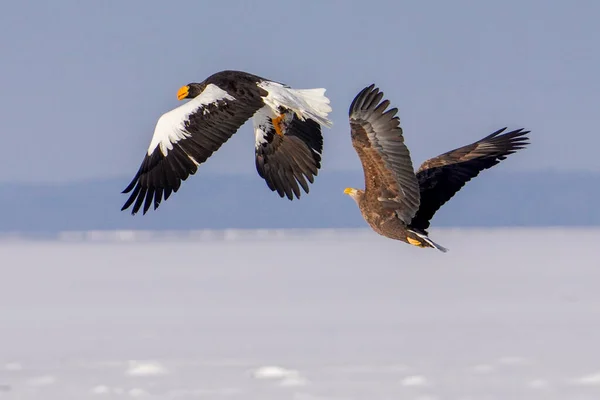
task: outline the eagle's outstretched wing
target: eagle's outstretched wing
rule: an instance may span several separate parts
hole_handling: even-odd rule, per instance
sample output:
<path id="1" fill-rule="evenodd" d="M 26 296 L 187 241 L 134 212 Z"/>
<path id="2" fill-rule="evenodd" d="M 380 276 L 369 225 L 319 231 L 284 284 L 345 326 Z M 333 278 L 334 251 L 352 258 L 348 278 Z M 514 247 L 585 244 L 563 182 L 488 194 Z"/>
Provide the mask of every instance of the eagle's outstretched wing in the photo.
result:
<path id="1" fill-rule="evenodd" d="M 420 186 L 421 202 L 419 209 L 411 223 L 412 227 L 424 230 L 429 227 L 430 220 L 439 208 L 456 194 L 465 184 L 484 170 L 494 166 L 511 154 L 525 147 L 528 143 L 527 131 L 520 129 L 501 134 L 506 128 L 503 128 L 476 142 L 445 153 L 424 162 L 417 172 L 417 178 Z"/>

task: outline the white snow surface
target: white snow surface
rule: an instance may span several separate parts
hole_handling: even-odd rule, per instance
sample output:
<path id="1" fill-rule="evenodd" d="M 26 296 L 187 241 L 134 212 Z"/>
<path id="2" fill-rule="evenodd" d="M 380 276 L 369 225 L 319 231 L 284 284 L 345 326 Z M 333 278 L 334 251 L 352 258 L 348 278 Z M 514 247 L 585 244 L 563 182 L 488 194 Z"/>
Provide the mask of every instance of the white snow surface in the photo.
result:
<path id="1" fill-rule="evenodd" d="M 163 375 L 168 373 L 167 369 L 160 363 L 155 361 L 145 361 L 129 360 L 129 367 L 126 372 L 127 375 L 132 376 L 154 376 Z"/>
<path id="2" fill-rule="evenodd" d="M 339 400 L 377 399 L 438 400 L 497 399 L 600 400 L 600 251 L 600 229 L 546 229 L 438 229 L 431 232 L 432 238 L 451 250 L 447 253 L 421 249 L 381 237 L 368 230 L 172 232 L 67 232 L 58 239 L 20 239 L 14 235 L 0 239 L 0 399 L 70 400 L 139 398 L 150 399 Z"/>

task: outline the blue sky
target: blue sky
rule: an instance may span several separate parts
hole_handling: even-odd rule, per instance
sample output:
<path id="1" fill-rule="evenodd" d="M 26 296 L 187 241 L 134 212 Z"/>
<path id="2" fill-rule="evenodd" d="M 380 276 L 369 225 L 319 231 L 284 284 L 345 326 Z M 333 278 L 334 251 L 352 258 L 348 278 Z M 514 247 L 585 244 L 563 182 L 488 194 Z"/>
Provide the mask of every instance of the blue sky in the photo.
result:
<path id="1" fill-rule="evenodd" d="M 480 138 L 501 127 L 532 129 L 532 147 L 503 165 L 504 169 L 600 170 L 597 154 L 600 138 L 597 132 L 600 98 L 600 24 L 600 3 L 589 1 L 560 2 L 528 1 L 478 2 L 318 1 L 293 2 L 267 1 L 246 2 L 238 1 L 117 1 L 87 2 L 63 0 L 59 2 L 5 1 L 0 8 L 0 47 L 2 52 L 0 106 L 3 152 L 0 162 L 0 182 L 60 182 L 121 176 L 127 180 L 135 173 L 149 143 L 158 116 L 180 104 L 176 99 L 176 89 L 189 82 L 200 81 L 223 68 L 244 70 L 300 88 L 325 87 L 332 102 L 334 127 L 325 131 L 324 169 L 360 170 L 360 163 L 350 144 L 347 116 L 348 105 L 359 90 L 374 81 L 398 109 L 416 167 L 425 159 Z M 202 172 L 255 173 L 251 124 L 246 125 L 202 167 Z"/>

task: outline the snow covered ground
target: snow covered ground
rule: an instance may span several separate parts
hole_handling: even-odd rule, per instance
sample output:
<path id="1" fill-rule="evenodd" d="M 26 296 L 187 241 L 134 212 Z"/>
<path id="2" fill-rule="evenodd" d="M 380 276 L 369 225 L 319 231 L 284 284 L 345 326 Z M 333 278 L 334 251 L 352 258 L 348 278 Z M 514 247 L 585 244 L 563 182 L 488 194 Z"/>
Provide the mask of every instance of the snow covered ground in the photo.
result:
<path id="1" fill-rule="evenodd" d="M 0 399 L 163 399 L 426 400 L 600 399 L 600 230 L 552 229 L 432 230 L 431 238 L 450 249 L 449 253 L 424 250 L 380 237 L 367 230 L 343 231 L 262 231 L 196 232 L 189 235 L 122 232 L 69 233 L 56 240 L 20 240 L 7 237 L 0 240 Z"/>

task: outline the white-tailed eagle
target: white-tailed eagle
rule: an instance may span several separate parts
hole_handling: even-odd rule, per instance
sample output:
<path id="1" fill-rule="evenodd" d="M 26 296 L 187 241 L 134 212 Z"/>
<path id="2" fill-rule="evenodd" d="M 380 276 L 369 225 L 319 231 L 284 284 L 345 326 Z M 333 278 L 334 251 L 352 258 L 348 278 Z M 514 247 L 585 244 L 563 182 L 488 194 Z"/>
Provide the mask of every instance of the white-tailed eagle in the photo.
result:
<path id="1" fill-rule="evenodd" d="M 420 247 L 434 248 L 446 252 L 445 248 L 429 239 L 427 230 L 431 219 L 439 208 L 454 196 L 465 184 L 484 170 L 493 167 L 508 156 L 525 147 L 528 143 L 527 131 L 520 129 L 501 134 L 506 128 L 501 129 L 472 144 L 447 152 L 424 162 L 415 173 L 408 148 L 405 143 L 396 108 L 387 109 L 390 103 L 375 86 L 371 85 L 362 90 L 352 102 L 349 111 L 352 143 L 361 161 L 364 172 L 365 190 L 346 188 L 344 192 L 356 201 L 365 220 L 378 234 Z"/>

